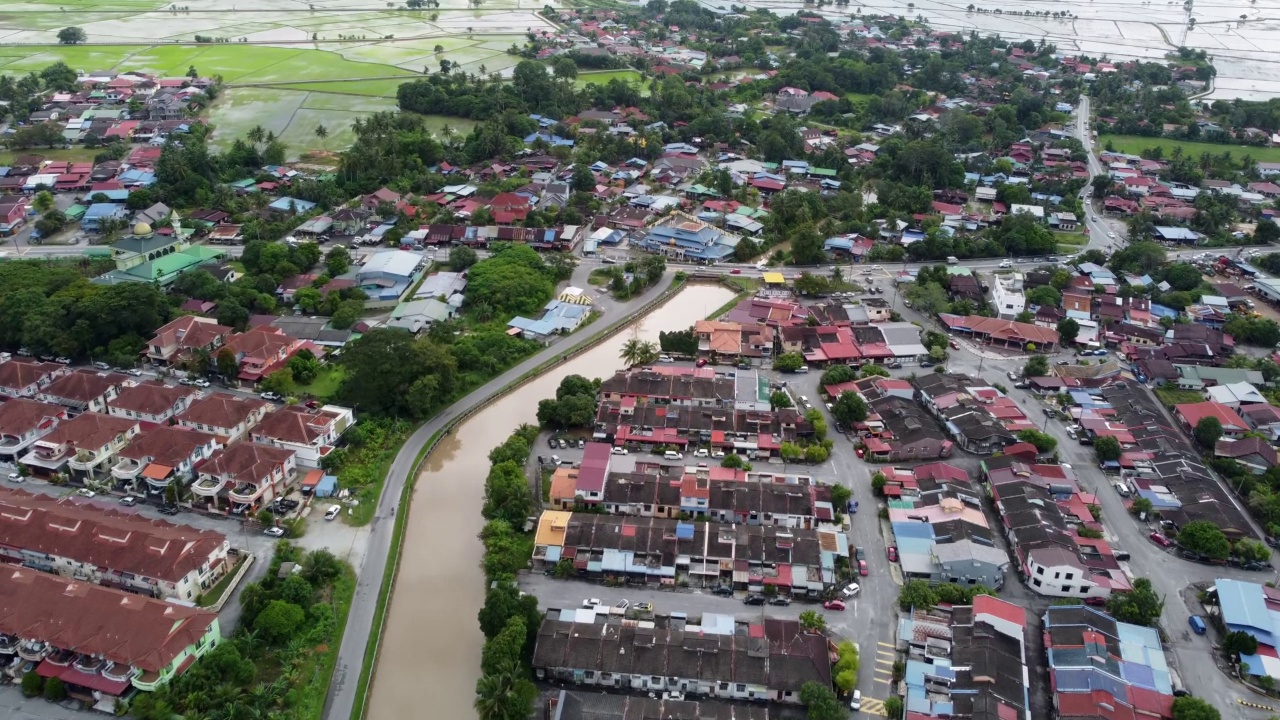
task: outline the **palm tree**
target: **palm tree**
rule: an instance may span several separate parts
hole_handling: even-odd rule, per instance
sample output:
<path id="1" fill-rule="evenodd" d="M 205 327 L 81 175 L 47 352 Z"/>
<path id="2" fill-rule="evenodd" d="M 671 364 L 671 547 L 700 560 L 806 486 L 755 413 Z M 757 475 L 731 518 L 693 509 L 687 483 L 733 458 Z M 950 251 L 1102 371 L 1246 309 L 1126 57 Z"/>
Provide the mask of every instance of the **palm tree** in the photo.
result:
<path id="1" fill-rule="evenodd" d="M 328 135 L 329 134 L 327 129 L 322 123 L 316 126 L 314 132 L 315 136 L 321 141 L 323 148 L 324 146 L 324 142 Z"/>
<path id="2" fill-rule="evenodd" d="M 526 717 L 529 712 L 532 698 L 527 691 L 533 685 L 522 679 L 517 665 L 511 663 L 491 674 L 482 676 L 476 686 L 476 699 L 474 705 L 481 720 L 500 720 L 504 718 Z"/>
<path id="3" fill-rule="evenodd" d="M 266 134 L 266 132 L 261 125 L 256 125 L 249 130 L 246 137 L 252 143 L 256 146 L 263 142 Z"/>
<path id="4" fill-rule="evenodd" d="M 650 364 L 656 360 L 658 355 L 658 348 L 653 342 L 645 341 L 635 338 L 630 338 L 624 345 L 620 354 L 621 359 L 630 366 Z"/>

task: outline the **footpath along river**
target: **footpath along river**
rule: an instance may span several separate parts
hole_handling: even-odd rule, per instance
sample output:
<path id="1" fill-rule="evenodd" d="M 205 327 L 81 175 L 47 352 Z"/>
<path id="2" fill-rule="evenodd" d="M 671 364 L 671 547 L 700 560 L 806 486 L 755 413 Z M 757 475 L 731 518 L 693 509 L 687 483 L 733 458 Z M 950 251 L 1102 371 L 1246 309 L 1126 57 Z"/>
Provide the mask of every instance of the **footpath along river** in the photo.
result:
<path id="1" fill-rule="evenodd" d="M 538 401 L 553 396 L 560 381 L 569 374 L 604 378 L 623 366 L 618 354 L 625 341 L 633 336 L 656 342 L 660 331 L 683 330 L 732 299 L 734 292 L 719 286 L 693 285 L 587 352 L 529 382 L 468 419 L 438 445 L 426 459 L 413 493 L 404 540 L 404 547 L 369 700 L 369 717 L 373 720 L 398 720 L 421 717 L 461 720 L 477 717 L 472 706 L 484 639 L 476 619 L 486 591 L 481 567 L 482 547 L 477 537 L 482 527 L 483 483 L 489 468 L 487 453 L 523 423 L 534 423 Z"/>

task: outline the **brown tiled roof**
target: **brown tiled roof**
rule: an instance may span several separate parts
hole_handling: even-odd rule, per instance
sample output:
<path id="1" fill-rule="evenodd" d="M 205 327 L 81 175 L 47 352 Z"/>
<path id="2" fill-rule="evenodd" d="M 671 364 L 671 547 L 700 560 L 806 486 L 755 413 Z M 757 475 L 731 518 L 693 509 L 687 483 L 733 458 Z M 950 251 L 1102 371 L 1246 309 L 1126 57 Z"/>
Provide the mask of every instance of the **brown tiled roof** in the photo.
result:
<path id="1" fill-rule="evenodd" d="M 57 647 L 103 658 L 153 672 L 163 670 L 187 647 L 199 641 L 218 617 L 215 613 L 183 606 L 18 567 L 6 566 L 0 579 L 0 633 L 46 641 Z"/>
<path id="2" fill-rule="evenodd" d="M 298 406 L 286 406 L 265 416 L 263 420 L 254 428 L 253 435 L 291 443 L 309 444 L 322 435 L 329 425 L 336 421 L 337 417 L 333 412 L 314 411 Z"/>
<path id="3" fill-rule="evenodd" d="M 125 434 L 139 424 L 137 420 L 125 419 L 94 412 L 86 412 L 68 421 L 62 422 L 48 435 L 41 440 L 56 444 L 69 443 L 77 449 L 95 450 L 108 444 L 115 436 Z"/>
<path id="4" fill-rule="evenodd" d="M 53 372 L 64 369 L 61 364 L 20 360 L 16 359 L 0 364 L 0 387 L 18 389 L 37 383 Z"/>
<path id="5" fill-rule="evenodd" d="M 126 447 L 119 452 L 119 457 L 142 461 L 148 459 L 153 462 L 172 467 L 177 467 L 190 457 L 193 451 L 198 447 L 213 441 L 223 442 L 221 436 L 175 426 L 161 425 L 142 432 L 135 436 Z"/>
<path id="6" fill-rule="evenodd" d="M 105 394 L 114 386 L 119 386 L 126 380 L 126 376 L 114 373 L 103 373 L 81 369 L 57 379 L 40 392 L 49 396 L 81 403 L 87 403 Z"/>
<path id="7" fill-rule="evenodd" d="M 260 326 L 232 336 L 225 345 L 238 357 L 264 359 L 275 357 L 282 349 L 294 343 L 295 339 L 272 327 Z"/>
<path id="8" fill-rule="evenodd" d="M 267 402 L 255 399 L 240 399 L 224 393 L 214 393 L 195 402 L 177 418 L 179 422 L 197 424 L 218 428 L 233 428 L 250 417 L 259 408 L 271 405 Z"/>
<path id="9" fill-rule="evenodd" d="M 167 386 L 159 382 L 146 382 L 122 389 L 116 399 L 109 403 L 112 409 L 127 410 L 150 415 L 159 415 L 171 410 L 182 397 L 198 395 L 197 391 L 180 386 Z"/>
<path id="10" fill-rule="evenodd" d="M 152 344 L 164 347 L 175 344 L 180 348 L 186 349 L 204 347 L 213 342 L 217 337 L 227 335 L 233 332 L 233 328 L 220 325 L 207 319 L 191 316 L 183 316 L 173 320 L 156 331 Z"/>
<path id="11" fill-rule="evenodd" d="M 172 524 L 167 521 L 119 511 L 114 508 L 103 509 L 71 499 L 61 500 L 16 489 L 0 487 L 0 544 L 15 548 L 33 550 L 115 570 L 172 582 L 201 567 L 227 540 L 221 533 Z"/>
<path id="12" fill-rule="evenodd" d="M 240 441 L 216 452 L 213 456 L 199 465 L 197 469 L 199 473 L 214 476 L 227 476 L 239 482 L 256 482 L 269 475 L 276 466 L 282 466 L 294 454 L 292 451 L 259 444 Z"/>
<path id="13" fill-rule="evenodd" d="M 47 418 L 63 417 L 67 409 L 60 406 L 22 398 L 14 398 L 0 405 L 0 436 L 22 436 L 34 429 Z"/>

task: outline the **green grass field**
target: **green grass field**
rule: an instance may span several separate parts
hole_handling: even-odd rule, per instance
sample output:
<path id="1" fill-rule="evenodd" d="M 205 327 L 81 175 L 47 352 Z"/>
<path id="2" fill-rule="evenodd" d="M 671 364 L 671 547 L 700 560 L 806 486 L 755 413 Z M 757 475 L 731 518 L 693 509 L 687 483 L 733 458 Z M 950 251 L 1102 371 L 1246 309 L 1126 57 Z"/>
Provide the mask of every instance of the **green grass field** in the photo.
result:
<path id="1" fill-rule="evenodd" d="M 609 71 L 585 72 L 580 73 L 574 83 L 580 88 L 590 84 L 606 84 L 615 78 L 632 84 L 643 82 L 643 78 L 640 72 L 636 70 L 607 70 Z"/>
<path id="2" fill-rule="evenodd" d="M 1233 157 L 1241 158 L 1247 155 L 1260 162 L 1280 162 L 1280 147 L 1258 147 L 1182 141 L 1165 138 L 1151 138 L 1139 136 L 1117 135 L 1104 135 L 1099 138 L 1101 146 L 1111 144 L 1117 151 L 1137 155 L 1144 149 L 1158 146 L 1163 148 L 1165 160 L 1170 158 L 1175 147 L 1181 147 L 1184 155 L 1197 158 L 1204 153 L 1219 155 L 1229 151 Z"/>

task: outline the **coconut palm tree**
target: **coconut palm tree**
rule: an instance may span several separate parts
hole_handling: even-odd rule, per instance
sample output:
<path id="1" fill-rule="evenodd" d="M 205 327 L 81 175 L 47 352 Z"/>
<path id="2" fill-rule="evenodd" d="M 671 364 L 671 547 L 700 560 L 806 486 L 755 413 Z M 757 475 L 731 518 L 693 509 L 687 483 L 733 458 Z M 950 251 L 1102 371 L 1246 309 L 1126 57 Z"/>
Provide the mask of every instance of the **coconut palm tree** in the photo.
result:
<path id="1" fill-rule="evenodd" d="M 322 147 L 324 147 L 324 140 L 328 137 L 329 133 L 327 129 L 322 123 L 316 126 L 314 132 L 315 136 L 321 141 Z"/>
<path id="2" fill-rule="evenodd" d="M 621 359 L 630 366 L 650 364 L 656 360 L 658 355 L 658 348 L 653 342 L 645 341 L 635 338 L 630 338 L 624 345 L 620 354 Z"/>
<path id="3" fill-rule="evenodd" d="M 263 142 L 266 134 L 266 132 L 261 125 L 256 125 L 249 130 L 246 136 L 249 141 L 255 145 L 255 147 Z"/>
<path id="4" fill-rule="evenodd" d="M 524 718 L 529 714 L 536 691 L 531 682 L 522 678 L 518 666 L 514 663 L 509 663 L 493 673 L 481 677 L 476 686 L 476 699 L 474 705 L 481 720 L 504 720 L 508 718 Z"/>

